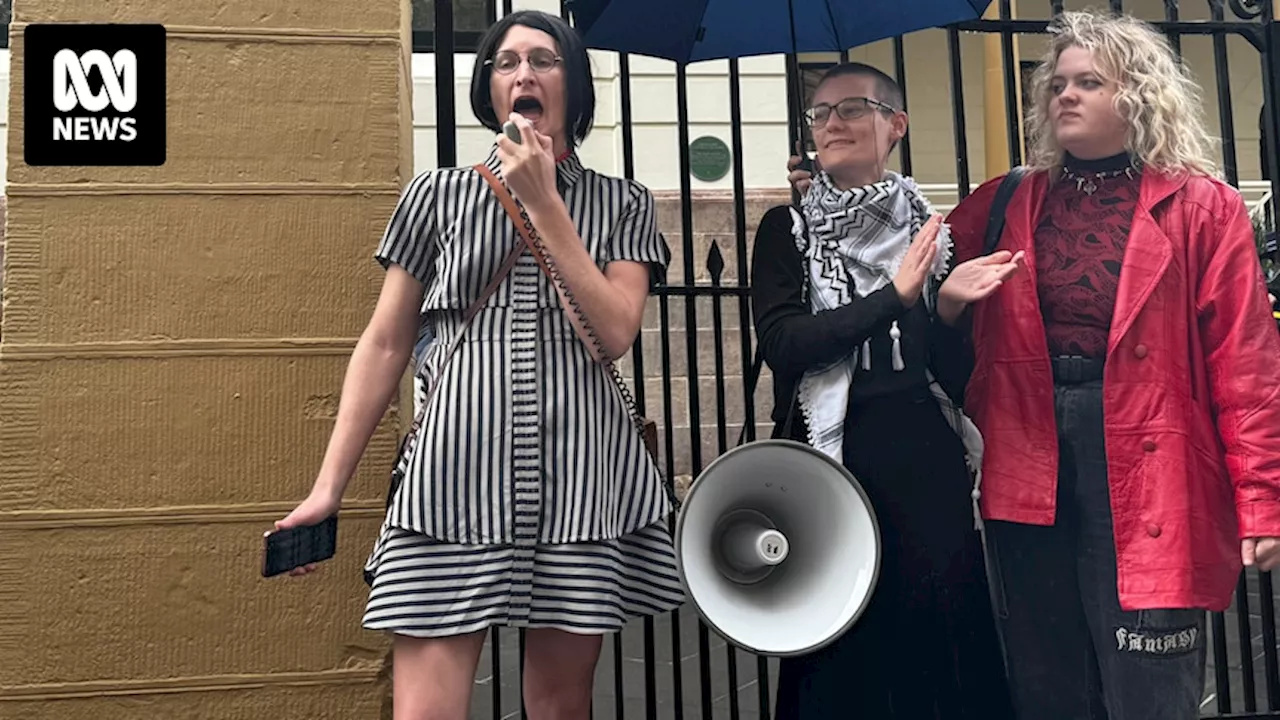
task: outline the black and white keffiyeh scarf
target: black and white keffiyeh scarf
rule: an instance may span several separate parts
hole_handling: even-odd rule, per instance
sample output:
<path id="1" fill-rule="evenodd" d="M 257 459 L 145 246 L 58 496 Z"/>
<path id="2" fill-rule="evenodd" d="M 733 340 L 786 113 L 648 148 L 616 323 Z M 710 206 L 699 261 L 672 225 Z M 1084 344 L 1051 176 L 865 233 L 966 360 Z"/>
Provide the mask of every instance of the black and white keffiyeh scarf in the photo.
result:
<path id="1" fill-rule="evenodd" d="M 792 207 L 793 234 L 806 266 L 806 283 L 810 310 L 815 314 L 847 305 L 856 296 L 865 297 L 891 283 L 916 233 L 934 212 L 913 180 L 890 171 L 878 183 L 842 191 L 835 187 L 825 172 L 816 173 L 798 211 Z M 853 376 L 859 366 L 870 369 L 870 339 L 858 349 L 830 366 L 808 370 L 800 380 L 798 400 L 807 425 L 810 445 L 842 463 L 844 427 Z M 981 465 L 982 439 L 975 425 L 951 400 L 927 370 L 931 389 L 947 419 L 964 444 L 976 491 Z M 935 310 L 937 289 L 948 268 L 953 249 L 948 227 L 944 224 L 937 236 L 938 248 L 923 296 L 929 311 Z M 895 370 L 905 369 L 900 349 L 901 332 L 895 320 L 888 331 L 892 342 L 892 362 Z"/>

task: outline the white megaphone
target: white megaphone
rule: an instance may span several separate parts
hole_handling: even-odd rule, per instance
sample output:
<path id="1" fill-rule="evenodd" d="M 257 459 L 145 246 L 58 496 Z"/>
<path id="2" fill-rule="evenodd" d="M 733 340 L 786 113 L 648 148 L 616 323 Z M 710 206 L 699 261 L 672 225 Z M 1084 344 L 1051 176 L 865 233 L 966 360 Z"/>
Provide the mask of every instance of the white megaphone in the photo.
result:
<path id="1" fill-rule="evenodd" d="M 692 482 L 676 523 L 675 544 L 681 579 L 687 595 L 702 619 L 727 641 L 763 656 L 790 656 L 811 653 L 835 640 L 854 624 L 866 608 L 878 579 L 881 553 L 879 525 L 865 491 L 845 467 L 810 446 L 789 440 L 762 440 L 740 445 L 717 458 Z"/>

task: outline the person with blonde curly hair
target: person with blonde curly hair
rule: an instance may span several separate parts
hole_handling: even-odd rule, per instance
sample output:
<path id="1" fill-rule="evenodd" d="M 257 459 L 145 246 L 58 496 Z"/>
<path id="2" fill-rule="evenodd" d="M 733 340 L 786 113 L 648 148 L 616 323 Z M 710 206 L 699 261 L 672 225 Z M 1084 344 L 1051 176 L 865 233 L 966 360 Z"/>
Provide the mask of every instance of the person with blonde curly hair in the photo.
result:
<path id="1" fill-rule="evenodd" d="M 963 406 L 981 430 L 984 444 L 980 499 L 997 615 L 1001 624 L 1013 694 L 1020 718 L 1190 719 L 1198 717 L 1205 665 L 1205 612 L 1228 608 L 1242 565 L 1271 570 L 1280 562 L 1280 347 L 1246 209 L 1239 192 L 1219 179 L 1199 89 L 1162 34 L 1146 23 L 1124 15 L 1068 12 L 1053 20 L 1048 51 L 1033 80 L 1028 169 L 1008 201 L 996 250 L 1021 254 L 1025 267 L 979 301 L 977 289 L 990 284 L 984 265 L 960 264 L 940 290 L 939 317 L 971 332 L 972 369 Z M 948 216 L 958 263 L 981 256 L 1001 177 L 989 180 Z"/>

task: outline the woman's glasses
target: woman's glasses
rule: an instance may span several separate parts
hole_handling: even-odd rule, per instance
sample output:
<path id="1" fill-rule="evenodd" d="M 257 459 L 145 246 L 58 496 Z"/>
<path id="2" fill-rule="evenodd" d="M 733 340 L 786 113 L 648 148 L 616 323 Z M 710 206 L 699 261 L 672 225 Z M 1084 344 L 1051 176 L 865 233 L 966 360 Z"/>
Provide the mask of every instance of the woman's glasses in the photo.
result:
<path id="1" fill-rule="evenodd" d="M 853 120 L 858 119 L 866 115 L 874 109 L 880 110 L 891 114 L 897 112 L 896 108 L 874 99 L 863 97 L 850 97 L 840 101 L 833 106 L 825 103 L 819 104 L 805 111 L 804 116 L 810 127 L 823 127 L 828 121 L 833 109 L 842 120 Z"/>
<path id="2" fill-rule="evenodd" d="M 546 73 L 556 66 L 562 59 L 550 50 L 542 49 L 534 49 L 524 59 L 528 62 L 531 69 L 538 73 Z M 490 60 L 486 61 L 498 74 L 507 75 L 516 71 L 522 61 L 521 56 L 513 51 L 500 51 Z"/>

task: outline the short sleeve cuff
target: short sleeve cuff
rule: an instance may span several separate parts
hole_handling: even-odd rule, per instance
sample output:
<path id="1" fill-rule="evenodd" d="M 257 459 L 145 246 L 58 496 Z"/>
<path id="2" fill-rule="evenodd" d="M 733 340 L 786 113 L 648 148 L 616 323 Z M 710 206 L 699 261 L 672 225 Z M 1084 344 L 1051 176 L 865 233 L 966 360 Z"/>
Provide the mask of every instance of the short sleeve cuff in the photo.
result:
<path id="1" fill-rule="evenodd" d="M 394 264 L 400 266 L 425 285 L 429 282 L 435 253 L 433 220 L 435 200 L 433 173 L 425 172 L 415 177 L 403 191 L 373 256 L 385 270 Z"/>
<path id="2" fill-rule="evenodd" d="M 666 283 L 666 272 L 671 260 L 669 245 L 658 231 L 655 204 L 650 190 L 636 184 L 628 207 L 623 213 L 608 245 L 605 262 L 628 261 L 649 265 L 652 285 L 658 285 Z"/>

